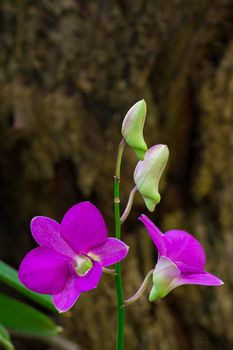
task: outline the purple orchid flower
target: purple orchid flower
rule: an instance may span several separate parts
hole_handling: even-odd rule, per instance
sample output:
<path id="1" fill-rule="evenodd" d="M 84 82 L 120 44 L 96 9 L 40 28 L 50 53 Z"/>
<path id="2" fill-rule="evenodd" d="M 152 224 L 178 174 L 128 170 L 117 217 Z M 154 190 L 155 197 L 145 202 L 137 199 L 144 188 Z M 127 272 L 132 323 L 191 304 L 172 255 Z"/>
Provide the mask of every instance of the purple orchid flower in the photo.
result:
<path id="1" fill-rule="evenodd" d="M 173 289 L 179 286 L 187 284 L 191 284 L 211 286 L 216 286 L 224 284 L 220 279 L 204 270 L 206 259 L 204 250 L 199 241 L 187 232 L 180 230 L 171 230 L 163 234 L 146 215 L 140 215 L 142 216 L 138 219 L 143 222 L 155 245 L 158 250 L 158 260 L 153 273 L 153 286 L 149 298 L 150 301 L 154 301 L 158 298 L 162 298 L 168 294 Z"/>
<path id="2" fill-rule="evenodd" d="M 121 260 L 127 255 L 128 247 L 125 243 L 115 238 L 108 238 L 106 224 L 100 212 L 94 205 L 89 202 L 82 202 L 73 206 L 65 215 L 60 224 L 48 217 L 39 216 L 32 219 L 31 224 L 31 229 L 33 237 L 40 246 L 30 251 L 25 257 L 21 263 L 19 270 L 19 279 L 26 287 L 36 292 L 44 294 L 52 294 L 53 302 L 59 312 L 64 312 L 70 309 L 74 304 L 82 292 L 86 292 L 96 287 L 101 277 L 104 266 L 112 265 Z"/>

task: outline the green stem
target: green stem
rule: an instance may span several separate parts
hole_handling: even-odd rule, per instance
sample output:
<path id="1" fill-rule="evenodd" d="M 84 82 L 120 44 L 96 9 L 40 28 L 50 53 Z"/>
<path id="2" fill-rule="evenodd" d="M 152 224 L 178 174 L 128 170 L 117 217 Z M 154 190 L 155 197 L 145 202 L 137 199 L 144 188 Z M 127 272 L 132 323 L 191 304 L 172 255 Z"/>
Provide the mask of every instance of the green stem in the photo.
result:
<path id="1" fill-rule="evenodd" d="M 116 350 L 124 350 L 124 323 L 125 317 L 124 302 L 122 284 L 121 269 L 121 265 L 119 261 L 116 265 L 116 288 L 117 292 L 118 312 L 117 336 Z M 124 138 L 120 143 L 118 151 L 115 176 L 114 181 L 114 203 L 115 225 L 115 235 L 117 239 L 121 239 L 121 234 L 120 211 L 120 176 L 121 162 L 125 143 Z"/>
<path id="2" fill-rule="evenodd" d="M 119 145 L 117 157 L 116 166 L 115 175 L 116 179 L 120 181 L 120 177 L 121 165 L 122 157 L 124 149 L 126 143 L 124 139 L 122 139 Z"/>

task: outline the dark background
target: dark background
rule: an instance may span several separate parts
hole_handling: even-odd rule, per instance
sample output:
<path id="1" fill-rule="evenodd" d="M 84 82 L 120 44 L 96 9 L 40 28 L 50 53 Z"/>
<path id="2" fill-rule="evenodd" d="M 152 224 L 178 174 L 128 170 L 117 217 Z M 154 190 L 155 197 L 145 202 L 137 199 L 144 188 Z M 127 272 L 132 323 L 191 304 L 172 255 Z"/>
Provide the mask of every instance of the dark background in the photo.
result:
<path id="1" fill-rule="evenodd" d="M 207 255 L 207 269 L 224 280 L 225 285 L 219 288 L 184 286 L 174 291 L 165 299 L 155 304 L 147 302 L 147 294 L 126 310 L 126 350 L 188 350 L 233 349 L 232 261 L 233 233 L 233 157 L 233 0 L 120 0 L 116 1 L 56 0 L 2 0 L 0 6 L 0 257 L 17 268 L 25 253 L 35 245 L 29 233 L 29 221 L 35 215 L 46 215 L 59 220 L 70 206 L 82 200 L 92 200 L 103 213 L 109 228 L 109 234 L 113 234 L 113 179 L 116 151 L 121 137 L 120 130 L 123 117 L 131 105 L 143 97 L 147 101 L 148 113 L 144 133 L 148 144 L 167 143 L 170 149 L 170 159 L 160 187 L 162 201 L 150 217 L 164 230 L 171 228 L 182 228 L 194 234 L 204 245 Z M 116 304 L 114 278 L 105 275 L 97 290 L 83 294 L 68 316 L 60 317 L 57 321 L 65 326 L 65 335 L 89 350 L 114 349 L 116 326 Z M 129 255 L 123 264 L 123 272 L 125 296 L 129 297 L 136 291 L 147 271 L 155 266 L 156 252 L 150 239 L 137 219 L 140 213 L 148 214 L 141 197 L 137 195 L 133 211 L 123 229 L 123 238 L 131 247 Z M 132 173 L 137 161 L 133 153 L 128 149 L 123 162 L 122 184 L 122 208 L 126 203 L 129 192 L 133 185 Z M 46 349 L 43 343 L 15 339 L 19 349 Z"/>

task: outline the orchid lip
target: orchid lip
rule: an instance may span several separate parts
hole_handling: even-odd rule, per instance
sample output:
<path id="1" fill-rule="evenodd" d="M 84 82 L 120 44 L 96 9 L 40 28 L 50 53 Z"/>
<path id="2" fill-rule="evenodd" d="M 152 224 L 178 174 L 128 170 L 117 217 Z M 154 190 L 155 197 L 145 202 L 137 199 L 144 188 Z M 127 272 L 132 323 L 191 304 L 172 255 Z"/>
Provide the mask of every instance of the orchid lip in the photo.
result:
<path id="1" fill-rule="evenodd" d="M 84 255 L 79 255 L 75 257 L 74 262 L 74 268 L 77 275 L 81 277 L 85 276 L 90 270 L 93 266 L 92 260 L 88 257 Z"/>
<path id="2" fill-rule="evenodd" d="M 170 259 L 166 257 L 162 256 L 160 256 L 154 270 L 153 275 L 153 287 L 150 294 L 149 300 L 152 301 L 158 298 L 162 298 L 165 296 L 173 289 L 177 286 L 177 281 L 179 280 L 180 274 L 181 274 L 179 269 L 175 263 Z"/>

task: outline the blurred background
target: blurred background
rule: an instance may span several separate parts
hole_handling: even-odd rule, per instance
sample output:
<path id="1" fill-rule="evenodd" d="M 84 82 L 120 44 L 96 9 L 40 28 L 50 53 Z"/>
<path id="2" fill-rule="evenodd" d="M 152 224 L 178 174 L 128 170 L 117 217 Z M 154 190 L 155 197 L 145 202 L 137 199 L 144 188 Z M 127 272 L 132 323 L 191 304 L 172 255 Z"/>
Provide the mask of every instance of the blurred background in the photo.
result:
<path id="1" fill-rule="evenodd" d="M 144 134 L 149 146 L 158 143 L 166 143 L 170 149 L 170 159 L 160 187 L 162 201 L 150 217 L 164 230 L 179 228 L 193 233 L 205 247 L 207 258 L 207 269 L 225 281 L 224 287 L 215 288 L 195 286 L 186 286 L 176 289 L 166 298 L 157 303 L 148 303 L 147 294 L 126 310 L 126 350 L 189 350 L 232 349 L 233 343 L 232 263 L 233 233 L 233 152 L 233 0 L 75 0 L 43 0 L 39 1 L 21 0 L 3 0 L 0 4 L 0 238 L 0 258 L 17 268 L 25 253 L 36 245 L 30 235 L 29 222 L 34 215 L 50 216 L 60 221 L 66 210 L 78 201 L 89 200 L 96 204 L 106 219 L 110 234 L 114 234 L 113 209 L 113 175 L 121 125 L 124 115 L 134 102 L 142 98 L 147 101 L 148 111 Z M 66 315 L 55 317 L 55 321 L 65 328 L 63 336 L 88 350 L 114 349 L 116 326 L 116 303 L 114 278 L 105 274 L 96 290 L 83 294 L 71 312 Z M 123 238 L 132 248 L 123 263 L 123 273 L 125 297 L 129 297 L 137 290 L 145 275 L 156 263 L 156 252 L 150 238 L 136 218 L 142 213 L 148 214 L 141 197 L 137 195 L 132 213 L 123 227 Z M 123 163 L 121 190 L 122 210 L 126 203 L 133 184 L 132 174 L 137 161 L 132 151 L 127 149 Z M 57 346 L 34 340 L 14 337 L 16 349 L 58 349 Z"/>

